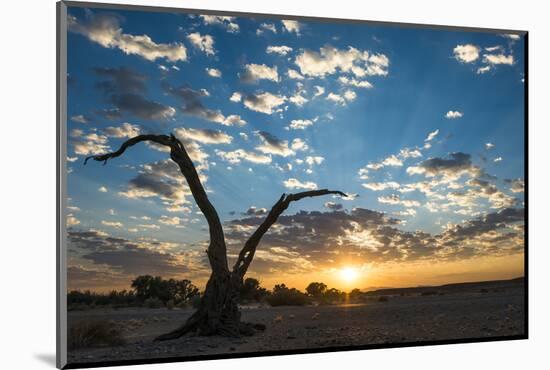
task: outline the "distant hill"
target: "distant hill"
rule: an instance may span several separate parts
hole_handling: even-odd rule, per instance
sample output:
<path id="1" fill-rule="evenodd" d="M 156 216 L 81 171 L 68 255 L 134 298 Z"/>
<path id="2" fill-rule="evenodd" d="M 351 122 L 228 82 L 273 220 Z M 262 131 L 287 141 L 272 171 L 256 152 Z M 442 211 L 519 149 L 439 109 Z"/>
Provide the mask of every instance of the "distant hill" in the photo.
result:
<path id="1" fill-rule="evenodd" d="M 423 286 L 404 288 L 385 288 L 367 291 L 365 295 L 397 295 L 406 294 L 439 293 L 452 293 L 472 291 L 478 291 L 481 289 L 517 288 L 523 287 L 525 278 L 524 277 L 514 278 L 515 279 L 505 280 L 484 281 L 478 282 L 471 282 L 447 284 L 439 286 Z"/>

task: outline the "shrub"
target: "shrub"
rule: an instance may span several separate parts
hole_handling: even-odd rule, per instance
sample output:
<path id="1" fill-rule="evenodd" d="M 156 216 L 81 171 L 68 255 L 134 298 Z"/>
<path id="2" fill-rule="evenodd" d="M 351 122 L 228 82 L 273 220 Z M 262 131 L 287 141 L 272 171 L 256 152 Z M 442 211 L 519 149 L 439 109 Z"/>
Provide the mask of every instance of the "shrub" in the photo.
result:
<path id="1" fill-rule="evenodd" d="M 104 320 L 99 321 L 80 321 L 70 326 L 68 333 L 68 349 L 72 350 L 73 349 L 109 346 L 115 346 L 125 344 L 125 340 L 119 327 Z"/>
<path id="2" fill-rule="evenodd" d="M 389 300 L 390 299 L 386 296 L 381 296 L 378 298 L 378 302 L 388 302 Z"/>
<path id="3" fill-rule="evenodd" d="M 144 301 L 144 306 L 148 308 L 160 308 L 164 306 L 163 302 L 159 299 L 155 297 L 156 298 L 149 298 Z"/>
<path id="4" fill-rule="evenodd" d="M 305 294 L 294 288 L 288 288 L 283 284 L 275 286 L 271 295 L 266 298 L 267 303 L 273 306 L 281 306 L 285 305 L 296 306 L 300 306 L 305 305 L 309 303 L 309 299 Z"/>

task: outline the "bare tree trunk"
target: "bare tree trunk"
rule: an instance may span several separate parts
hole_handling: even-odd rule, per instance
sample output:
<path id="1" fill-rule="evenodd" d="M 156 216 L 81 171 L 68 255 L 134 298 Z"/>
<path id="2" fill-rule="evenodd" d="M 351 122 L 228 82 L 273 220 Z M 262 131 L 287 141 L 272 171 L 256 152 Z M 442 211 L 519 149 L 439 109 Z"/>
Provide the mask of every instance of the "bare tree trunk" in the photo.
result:
<path id="1" fill-rule="evenodd" d="M 219 335 L 230 336 L 251 335 L 257 330 L 264 330 L 265 326 L 258 324 L 249 324 L 241 322 L 238 304 L 239 289 L 242 285 L 244 277 L 252 261 L 257 247 L 263 236 L 288 207 L 290 203 L 305 198 L 333 194 L 347 196 L 343 192 L 324 189 L 309 191 L 293 194 L 283 194 L 273 207 L 262 223 L 247 241 L 240 252 L 232 271 L 228 267 L 225 239 L 222 225 L 216 210 L 209 200 L 193 163 L 181 142 L 172 135 L 139 135 L 124 142 L 116 152 L 92 156 L 85 159 L 84 164 L 90 159 L 106 163 L 110 159 L 121 156 L 128 148 L 140 142 L 151 141 L 170 148 L 170 157 L 179 167 L 188 184 L 196 203 L 204 215 L 209 225 L 210 242 L 206 251 L 212 271 L 211 275 L 208 281 L 198 309 L 187 320 L 184 324 L 173 331 L 158 337 L 154 340 L 163 340 L 176 339 L 189 332 L 195 332 L 201 335 Z"/>

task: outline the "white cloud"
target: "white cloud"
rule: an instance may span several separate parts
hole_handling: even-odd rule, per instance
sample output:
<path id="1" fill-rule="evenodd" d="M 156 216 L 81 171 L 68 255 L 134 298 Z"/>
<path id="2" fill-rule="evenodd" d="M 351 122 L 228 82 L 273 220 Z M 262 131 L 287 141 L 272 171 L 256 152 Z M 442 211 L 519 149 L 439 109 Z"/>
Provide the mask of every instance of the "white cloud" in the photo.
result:
<path id="1" fill-rule="evenodd" d="M 422 154 L 418 149 L 414 149 L 404 148 L 405 149 L 401 149 L 399 155 L 403 158 L 405 159 L 410 158 L 417 158 L 422 156 Z"/>
<path id="2" fill-rule="evenodd" d="M 513 55 L 509 55 L 507 56 L 503 54 L 485 54 L 483 57 L 483 61 L 488 64 L 495 65 L 502 64 L 509 65 L 513 65 L 514 63 L 514 59 Z"/>
<path id="3" fill-rule="evenodd" d="M 476 72 L 478 74 L 483 74 L 491 70 L 491 66 L 487 65 L 488 66 L 479 67 Z"/>
<path id="4" fill-rule="evenodd" d="M 131 138 L 140 135 L 140 130 L 139 126 L 135 125 L 125 122 L 121 126 L 117 127 L 107 127 L 104 131 L 107 136 L 117 138 Z"/>
<path id="5" fill-rule="evenodd" d="M 299 72 L 293 69 L 288 69 L 287 74 L 290 79 L 292 79 L 303 80 L 304 78 Z"/>
<path id="6" fill-rule="evenodd" d="M 471 44 L 467 44 L 463 45 L 457 45 L 453 50 L 455 59 L 461 62 L 470 63 L 476 61 L 479 57 L 479 53 L 480 49 L 476 46 Z"/>
<path id="7" fill-rule="evenodd" d="M 72 121 L 84 124 L 88 123 L 88 120 L 84 115 L 80 114 L 81 115 L 76 115 L 71 117 L 71 119 Z"/>
<path id="8" fill-rule="evenodd" d="M 273 109 L 278 107 L 284 103 L 288 99 L 284 96 L 276 95 L 267 92 L 256 94 L 257 95 L 252 94 L 245 97 L 243 101 L 244 106 L 251 110 L 267 114 L 273 114 Z"/>
<path id="9" fill-rule="evenodd" d="M 96 133 L 92 133 L 85 135 L 82 130 L 76 129 L 71 130 L 71 137 L 73 138 L 71 142 L 73 146 L 74 153 L 78 155 L 82 155 L 101 154 L 106 152 L 111 148 L 107 144 L 108 138 L 104 135 L 99 135 Z"/>
<path id="10" fill-rule="evenodd" d="M 222 77 L 222 74 L 220 70 L 215 68 L 207 68 L 205 69 L 208 75 L 215 78 L 219 78 Z"/>
<path id="11" fill-rule="evenodd" d="M 344 97 L 346 100 L 347 101 L 351 101 L 355 100 L 357 96 L 355 92 L 352 90 L 346 90 L 344 93 Z"/>
<path id="12" fill-rule="evenodd" d="M 84 22 L 78 21 L 76 17 L 68 15 L 68 29 L 73 32 L 83 35 L 92 41 L 97 43 L 106 48 L 117 48 L 126 54 L 131 55 L 138 55 L 150 61 L 154 61 L 159 58 L 164 58 L 172 62 L 187 60 L 186 47 L 180 43 L 173 43 L 167 44 L 154 42 L 148 35 L 132 35 L 124 33 L 119 24 L 119 18 L 108 15 L 97 15 L 90 13 L 92 15 Z"/>
<path id="13" fill-rule="evenodd" d="M 277 67 L 270 67 L 264 64 L 245 64 L 245 71 L 240 75 L 242 82 L 254 82 L 263 79 L 278 82 L 279 78 L 278 74 Z"/>
<path id="14" fill-rule="evenodd" d="M 362 186 L 368 189 L 375 191 L 380 191 L 388 189 L 397 189 L 401 186 L 396 182 L 391 181 L 387 182 L 370 183 L 366 183 L 362 184 Z"/>
<path id="15" fill-rule="evenodd" d="M 489 142 L 485 144 L 485 148 L 488 150 L 492 149 L 496 146 L 492 143 Z"/>
<path id="16" fill-rule="evenodd" d="M 302 106 L 309 100 L 302 95 L 303 91 L 299 90 L 301 91 L 296 92 L 294 95 L 289 98 L 289 101 L 297 106 L 301 107 Z"/>
<path id="17" fill-rule="evenodd" d="M 318 165 L 319 165 L 324 162 L 325 158 L 321 156 L 307 156 L 305 160 L 305 161 L 309 166 Z"/>
<path id="18" fill-rule="evenodd" d="M 110 227 L 117 228 L 121 228 L 124 226 L 121 222 L 113 221 L 109 221 L 103 220 L 102 219 L 101 224 Z"/>
<path id="19" fill-rule="evenodd" d="M 216 154 L 221 158 L 233 164 L 239 163 L 244 160 L 254 163 L 261 164 L 269 164 L 272 160 L 271 156 L 261 154 L 247 151 L 242 149 L 237 149 L 237 150 L 229 152 L 220 151 L 216 151 Z"/>
<path id="20" fill-rule="evenodd" d="M 492 161 L 496 162 L 500 162 L 504 159 L 501 157 L 497 157 Z"/>
<path id="21" fill-rule="evenodd" d="M 293 33 L 291 32 L 293 32 L 297 34 L 298 35 L 300 35 L 301 25 L 298 21 L 292 20 L 282 20 L 283 27 L 285 31 Z"/>
<path id="22" fill-rule="evenodd" d="M 231 96 L 229 100 L 233 102 L 240 102 L 242 98 L 242 94 L 238 92 L 234 92 Z"/>
<path id="23" fill-rule="evenodd" d="M 202 35 L 197 32 L 187 35 L 187 39 L 191 42 L 191 44 L 203 52 L 208 55 L 214 55 L 216 52 L 214 48 L 214 38 L 210 35 Z"/>
<path id="24" fill-rule="evenodd" d="M 455 111 L 451 110 L 446 113 L 445 118 L 450 119 L 455 119 L 463 117 L 463 113 L 459 111 Z"/>
<path id="25" fill-rule="evenodd" d="M 516 41 L 520 39 L 520 35 L 514 34 L 503 34 L 500 36 L 502 36 L 509 39 Z"/>
<path id="26" fill-rule="evenodd" d="M 319 52 L 311 50 L 305 50 L 295 58 L 295 63 L 300 68 L 300 72 L 304 75 L 315 77 L 323 77 L 328 74 L 333 74 L 339 71 L 345 73 L 352 72 L 358 77 L 363 77 L 366 75 L 377 75 L 384 76 L 388 74 L 387 69 L 389 65 L 389 60 L 384 54 L 378 54 L 370 55 L 368 51 L 361 51 L 352 47 L 345 50 L 341 50 L 330 46 L 323 46 Z"/>
<path id="27" fill-rule="evenodd" d="M 66 223 L 67 227 L 75 226 L 79 224 L 80 224 L 80 220 L 79 220 L 72 214 L 68 214 L 66 219 Z"/>
<path id="28" fill-rule="evenodd" d="M 219 130 L 205 129 L 181 128 L 177 128 L 175 131 L 176 136 L 182 138 L 193 140 L 205 144 L 227 144 L 232 143 L 233 137 Z"/>
<path id="29" fill-rule="evenodd" d="M 312 120 L 306 119 L 299 119 L 297 120 L 292 120 L 289 126 L 291 129 L 298 130 L 302 130 L 309 126 L 313 125 L 314 122 Z"/>
<path id="30" fill-rule="evenodd" d="M 331 92 L 327 95 L 326 99 L 342 105 L 346 104 L 345 103 L 345 99 L 340 95 Z"/>
<path id="31" fill-rule="evenodd" d="M 418 207 L 420 206 L 420 202 L 413 200 L 404 200 L 399 197 L 400 196 L 396 194 L 392 194 L 388 196 L 381 196 L 377 198 L 380 203 L 394 205 L 402 205 L 407 208 Z"/>
<path id="32" fill-rule="evenodd" d="M 229 33 L 239 33 L 240 29 L 239 25 L 235 21 L 235 17 L 227 16 L 203 15 L 198 16 L 201 18 L 206 25 L 220 25 L 226 28 Z"/>
<path id="33" fill-rule="evenodd" d="M 230 115 L 226 117 L 221 121 L 216 121 L 219 123 L 226 126 L 242 126 L 246 124 L 246 121 L 242 119 L 239 115 Z"/>
<path id="34" fill-rule="evenodd" d="M 409 208 L 404 211 L 400 211 L 395 213 L 396 215 L 404 217 L 410 216 L 414 216 L 417 214 L 416 210 L 412 209 L 413 208 Z"/>
<path id="35" fill-rule="evenodd" d="M 365 80 L 361 81 L 357 80 L 353 78 L 349 78 L 345 76 L 340 76 L 338 79 L 339 82 L 345 85 L 349 85 L 361 88 L 373 88 L 372 84 Z"/>
<path id="36" fill-rule="evenodd" d="M 437 129 L 434 131 L 429 133 L 426 139 L 425 138 L 425 142 L 428 142 L 433 140 L 439 133 L 439 129 Z"/>
<path id="37" fill-rule="evenodd" d="M 163 224 L 173 226 L 180 225 L 181 218 L 180 220 L 180 218 L 176 216 L 172 217 L 167 217 L 169 216 L 162 215 L 160 219 L 158 221 Z"/>
<path id="38" fill-rule="evenodd" d="M 291 146 L 292 150 L 299 151 L 304 151 L 309 149 L 309 148 L 306 142 L 303 140 L 299 138 L 296 138 L 292 140 Z"/>
<path id="39" fill-rule="evenodd" d="M 145 229 L 156 229 L 154 230 L 160 229 L 160 226 L 159 226 L 155 224 L 139 224 L 138 227 Z"/>
<path id="40" fill-rule="evenodd" d="M 266 50 L 267 53 L 270 54 L 275 53 L 284 56 L 286 55 L 293 50 L 293 48 L 283 45 L 279 46 L 268 46 Z"/>
<path id="41" fill-rule="evenodd" d="M 315 88 L 314 97 L 315 97 L 319 96 L 325 93 L 325 88 L 321 86 L 317 86 L 317 85 L 313 87 Z"/>
<path id="42" fill-rule="evenodd" d="M 403 163 L 401 159 L 394 155 L 392 155 L 386 158 L 382 161 L 382 165 L 387 166 L 394 166 L 398 167 L 403 165 Z"/>
<path id="43" fill-rule="evenodd" d="M 300 181 L 295 178 L 288 178 L 290 179 L 284 181 L 283 183 L 286 188 L 291 189 L 306 189 L 313 190 L 317 189 L 317 184 L 314 183 L 309 181 L 303 182 Z"/>
<path id="44" fill-rule="evenodd" d="M 277 30 L 274 24 L 270 23 L 262 23 L 255 33 L 258 35 L 262 35 L 264 32 L 269 31 L 276 34 L 277 32 Z"/>

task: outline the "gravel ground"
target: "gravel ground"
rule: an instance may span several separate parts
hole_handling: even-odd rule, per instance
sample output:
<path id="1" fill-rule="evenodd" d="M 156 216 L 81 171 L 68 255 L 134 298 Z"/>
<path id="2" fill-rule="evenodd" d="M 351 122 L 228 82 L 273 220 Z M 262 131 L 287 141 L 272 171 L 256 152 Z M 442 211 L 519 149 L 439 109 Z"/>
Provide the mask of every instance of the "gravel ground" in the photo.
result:
<path id="1" fill-rule="evenodd" d="M 112 324 L 122 327 L 127 344 L 113 347 L 93 348 L 69 351 L 69 363 L 79 363 L 120 360 L 129 360 L 234 353 L 246 353 L 259 351 L 290 350 L 372 344 L 414 342 L 515 335 L 524 335 L 524 293 L 522 287 L 482 293 L 475 292 L 429 296 L 391 296 L 387 302 L 379 302 L 375 299 L 364 304 L 324 306 L 242 308 L 242 319 L 247 322 L 262 323 L 267 326 L 267 330 L 252 337 L 234 338 L 186 336 L 177 340 L 164 342 L 151 342 L 154 337 L 169 331 L 184 322 L 193 310 L 142 309 L 130 308 L 115 310 L 99 309 L 69 313 L 69 326 L 81 320 L 112 320 Z"/>

